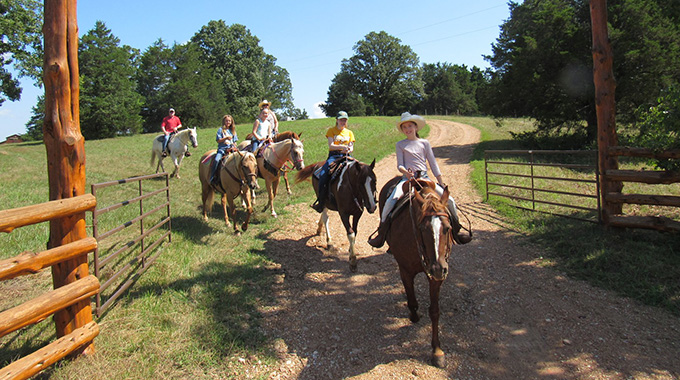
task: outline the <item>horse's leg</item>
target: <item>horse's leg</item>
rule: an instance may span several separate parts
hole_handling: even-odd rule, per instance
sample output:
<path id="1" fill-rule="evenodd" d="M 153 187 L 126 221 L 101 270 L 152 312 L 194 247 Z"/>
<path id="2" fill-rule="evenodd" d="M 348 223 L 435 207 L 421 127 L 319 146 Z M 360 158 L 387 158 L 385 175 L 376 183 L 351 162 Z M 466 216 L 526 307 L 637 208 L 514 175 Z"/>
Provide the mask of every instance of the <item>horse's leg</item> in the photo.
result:
<path id="1" fill-rule="evenodd" d="M 417 312 L 418 308 L 418 303 L 415 294 L 414 285 L 414 281 L 415 273 L 408 272 L 407 270 L 400 265 L 400 276 L 405 289 L 406 294 L 407 298 L 407 305 L 410 312 L 410 320 L 414 323 L 418 322 L 420 318 Z"/>
<path id="2" fill-rule="evenodd" d="M 357 268 L 357 262 L 356 255 L 354 249 L 355 241 L 356 237 L 355 230 L 357 222 L 357 218 L 355 216 L 351 227 L 349 219 L 351 214 L 344 213 L 340 213 L 341 220 L 346 231 L 347 236 L 349 243 L 349 263 L 351 272 L 356 272 Z"/>
<path id="3" fill-rule="evenodd" d="M 271 183 L 271 185 L 270 200 L 269 200 L 271 211 L 271 216 L 276 217 L 277 217 L 277 215 L 274 208 L 273 201 L 277 194 L 278 186 L 280 181 L 280 177 L 276 176 Z"/>
<path id="4" fill-rule="evenodd" d="M 326 234 L 326 241 L 327 249 L 330 250 L 333 248 L 329 226 L 329 222 L 328 209 L 324 209 L 321 214 L 318 222 L 317 235 L 321 235 L 322 228 L 325 228 Z"/>
<path id="5" fill-rule="evenodd" d="M 234 204 L 234 199 L 231 195 L 226 197 L 228 202 L 229 208 L 229 212 L 231 220 L 233 224 L 234 232 L 236 235 L 240 235 L 240 230 L 239 232 L 237 221 L 236 223 L 235 216 L 236 212 Z"/>
<path id="6" fill-rule="evenodd" d="M 208 183 L 203 183 L 202 193 L 203 211 L 203 216 L 205 221 L 207 221 L 212 208 L 213 202 L 214 192 Z"/>
<path id="7" fill-rule="evenodd" d="M 439 337 L 439 318 L 440 314 L 439 305 L 439 299 L 440 289 L 443 281 L 429 280 L 430 298 L 429 316 L 431 320 L 432 330 L 432 339 L 431 343 L 432 347 L 432 364 L 439 368 L 444 368 L 446 364 L 445 358 L 445 354 L 441 348 Z"/>
<path id="8" fill-rule="evenodd" d="M 291 189 L 289 185 L 289 181 L 287 176 L 287 172 L 286 171 L 282 171 L 283 176 L 284 180 L 284 181 L 286 188 L 288 194 L 291 195 L 292 193 Z"/>
<path id="9" fill-rule="evenodd" d="M 221 201 L 222 207 L 223 207 L 225 222 L 226 226 L 229 227 L 231 226 L 229 219 L 229 216 L 227 208 L 227 198 L 226 194 L 222 194 Z"/>
<path id="10" fill-rule="evenodd" d="M 253 212 L 253 209 L 249 199 L 246 201 L 248 194 L 249 189 L 246 190 L 241 192 L 241 197 L 243 202 L 246 203 L 246 217 L 245 221 L 242 225 L 242 229 L 244 232 L 247 231 L 249 223 L 250 218 Z"/>
<path id="11" fill-rule="evenodd" d="M 180 178 L 179 173 L 179 169 L 182 161 L 184 157 L 184 155 L 182 152 L 179 156 L 174 158 L 175 168 L 174 172 L 174 176 L 179 179 Z"/>

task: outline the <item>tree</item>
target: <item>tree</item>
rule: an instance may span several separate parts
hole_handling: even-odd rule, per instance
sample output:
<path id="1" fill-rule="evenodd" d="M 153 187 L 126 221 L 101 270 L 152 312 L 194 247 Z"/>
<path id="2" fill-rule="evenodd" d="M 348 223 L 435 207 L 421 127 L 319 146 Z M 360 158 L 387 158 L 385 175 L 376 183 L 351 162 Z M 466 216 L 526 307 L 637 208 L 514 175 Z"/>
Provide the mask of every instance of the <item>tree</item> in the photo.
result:
<path id="1" fill-rule="evenodd" d="M 202 55 L 196 45 L 188 43 L 184 45 L 175 45 L 172 50 L 172 61 L 175 68 L 170 75 L 170 79 L 163 91 L 163 96 L 172 107 L 176 109 L 181 118 L 183 125 L 189 127 L 202 127 L 211 126 L 218 127 L 221 123 L 221 118 L 227 106 L 225 100 L 225 94 L 214 71 L 206 62 L 202 61 Z M 157 119 L 155 130 L 159 130 L 161 119 Z M 164 109 L 167 114 L 167 105 Z"/>
<path id="2" fill-rule="evenodd" d="M 26 135 L 28 139 L 36 141 L 39 140 L 43 140 L 43 127 L 45 116 L 44 112 L 45 104 L 45 99 L 44 95 L 39 95 L 36 105 L 32 107 L 32 114 L 30 119 L 26 124 Z"/>
<path id="3" fill-rule="evenodd" d="M 201 51 L 204 59 L 214 71 L 217 78 L 221 81 L 226 100 L 227 110 L 237 121 L 252 121 L 258 110 L 257 106 L 262 99 L 267 99 L 273 103 L 273 108 L 287 108 L 292 107 L 292 88 L 287 71 L 275 65 L 276 60 L 273 56 L 266 54 L 259 44 L 259 39 L 251 34 L 245 26 L 238 24 L 227 26 L 223 20 L 216 21 L 212 20 L 191 38 L 191 43 L 196 44 Z"/>
<path id="4" fill-rule="evenodd" d="M 137 133 L 141 130 L 142 121 L 140 113 L 143 98 L 135 91 L 137 86 L 134 80 L 136 73 L 136 68 L 133 62 L 137 54 L 128 46 L 119 46 L 120 40 L 112 34 L 102 21 L 97 21 L 93 29 L 83 36 L 79 48 L 80 76 L 80 113 L 81 129 L 84 136 L 89 139 L 97 139 Z"/>
<path id="5" fill-rule="evenodd" d="M 43 12 L 42 1 L 30 0 L 2 0 L 0 4 L 0 106 L 6 100 L 16 101 L 20 99 L 22 90 L 19 82 L 7 68 L 11 67 L 17 71 L 19 76 L 27 76 L 33 78 L 37 86 L 42 84 L 41 76 L 42 68 L 42 26 Z"/>
<path id="6" fill-rule="evenodd" d="M 468 115 L 477 113 L 478 109 L 476 101 L 476 91 L 478 84 L 473 82 L 472 72 L 468 70 L 466 66 L 453 65 L 446 63 L 439 63 L 435 64 L 423 64 L 424 97 L 419 107 L 420 112 L 432 114 L 447 114 L 451 113 Z"/>
<path id="7" fill-rule="evenodd" d="M 156 132 L 160 131 L 160 124 L 162 120 L 167 114 L 171 102 L 168 98 L 167 90 L 168 86 L 172 79 L 172 74 L 176 66 L 173 60 L 173 54 L 172 50 L 160 38 L 144 51 L 139 59 L 140 65 L 136 75 L 137 91 L 144 99 L 140 114 L 143 120 L 142 128 L 143 132 Z"/>
<path id="8" fill-rule="evenodd" d="M 576 141 L 581 145 L 593 143 L 597 130 L 593 87 L 589 0 L 526 0 L 521 4 L 510 2 L 511 17 L 501 26 L 501 33 L 493 47 L 493 55 L 487 58 L 493 67 L 489 88 L 484 89 L 487 99 L 483 103 L 483 110 L 495 116 L 527 116 L 537 120 L 538 131 L 534 136 L 558 136 L 568 134 L 580 136 Z M 609 32 L 614 54 L 614 75 L 617 81 L 617 117 L 624 122 L 633 122 L 638 106 L 649 107 L 663 90 L 680 78 L 680 29 L 678 25 L 678 8 L 662 0 L 614 0 L 608 2 Z"/>
<path id="9" fill-rule="evenodd" d="M 365 114 L 394 115 L 410 108 L 419 102 L 423 92 L 423 86 L 418 57 L 409 46 L 401 44 L 399 39 L 382 31 L 378 33 L 372 32 L 354 46 L 355 53 L 351 58 L 342 60 L 340 73 L 336 74 L 329 90 L 324 112 L 336 109 L 347 102 L 354 107 L 360 108 L 363 101 Z"/>
<path id="10" fill-rule="evenodd" d="M 641 146 L 660 151 L 667 150 L 680 150 L 680 86 L 675 86 L 665 91 L 654 106 L 644 111 L 640 116 L 640 133 L 636 142 Z M 680 170 L 680 162 L 676 159 L 660 159 L 655 163 L 659 168 L 667 170 Z"/>

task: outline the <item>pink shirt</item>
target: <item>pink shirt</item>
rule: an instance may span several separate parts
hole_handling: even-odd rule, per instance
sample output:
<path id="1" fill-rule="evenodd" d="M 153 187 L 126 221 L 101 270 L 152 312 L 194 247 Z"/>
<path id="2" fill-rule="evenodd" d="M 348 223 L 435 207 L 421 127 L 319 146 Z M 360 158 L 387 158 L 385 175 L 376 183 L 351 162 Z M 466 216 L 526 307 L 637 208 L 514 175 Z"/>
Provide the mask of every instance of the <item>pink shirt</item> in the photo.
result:
<path id="1" fill-rule="evenodd" d="M 178 117 L 173 115 L 174 116 L 167 116 L 163 119 L 162 124 L 162 128 L 167 132 L 174 132 L 179 125 L 181 125 L 181 121 Z"/>
<path id="2" fill-rule="evenodd" d="M 414 140 L 404 139 L 396 143 L 397 165 L 413 171 L 427 171 L 427 163 L 429 162 L 430 169 L 435 177 L 438 177 L 441 173 L 435 158 L 429 141 L 425 139 L 420 139 Z"/>

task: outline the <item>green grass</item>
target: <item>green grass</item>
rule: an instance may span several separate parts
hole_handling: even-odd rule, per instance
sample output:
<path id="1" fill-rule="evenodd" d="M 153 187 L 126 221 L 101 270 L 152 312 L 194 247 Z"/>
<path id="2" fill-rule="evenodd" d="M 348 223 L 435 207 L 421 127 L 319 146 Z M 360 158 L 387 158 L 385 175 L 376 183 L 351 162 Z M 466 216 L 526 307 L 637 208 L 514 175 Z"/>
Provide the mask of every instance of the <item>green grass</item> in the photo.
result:
<path id="1" fill-rule="evenodd" d="M 165 246 L 160 258 L 115 305 L 100 318 L 101 332 L 95 341 L 97 355 L 62 362 L 44 372 L 39 378 L 62 379 L 102 378 L 110 379 L 147 378 L 205 379 L 233 377 L 254 365 L 262 370 L 253 378 L 268 378 L 267 370 L 276 362 L 271 340 L 262 331 L 262 307 L 272 303 L 270 296 L 278 265 L 268 255 L 264 245 L 270 232 L 296 219 L 288 205 L 311 202 L 314 194 L 309 183 L 292 184 L 293 196 L 281 190 L 275 201 L 278 218 L 274 219 L 262 211 L 264 182 L 258 196 L 260 201 L 246 233 L 236 237 L 225 225 L 217 200 L 210 219 L 206 223 L 201 216 L 200 184 L 197 177 L 198 159 L 203 152 L 214 148 L 217 123 L 214 128 L 199 129 L 199 146 L 183 164 L 180 179 L 171 179 L 173 243 Z M 597 285 L 680 314 L 680 255 L 677 235 L 638 230 L 622 232 L 605 230 L 593 224 L 518 210 L 502 200 L 492 200 L 492 205 L 534 244 L 543 249 L 542 263 Z M 48 190 L 45 148 L 42 144 L 0 145 L 0 209 L 12 208 L 48 201 Z M 86 142 L 88 193 L 89 184 L 148 174 L 151 142 L 155 133 L 136 136 Z M 355 156 L 365 163 L 393 153 L 395 142 L 401 138 L 394 125 L 398 118 L 357 118 L 350 118 L 349 126 L 357 138 Z M 509 137 L 509 131 L 529 130 L 531 122 L 527 120 L 509 120 L 500 128 L 489 118 L 441 117 L 472 125 L 481 130 L 483 140 L 475 151 L 473 159 L 473 181 L 480 194 L 485 192 L 483 154 L 484 149 L 520 149 Z M 0 339 L 0 367 L 54 339 L 54 326 L 50 318 L 43 322 Z M 302 134 L 305 147 L 305 164 L 326 159 L 327 147 L 323 132 L 334 123 L 334 119 L 315 119 L 280 123 L 280 131 L 291 130 Z M 0 283 L 0 310 L 4 310 L 51 287 L 51 274 L 47 271 Z M 48 226 L 43 224 L 0 235 L 0 258 L 9 258 L 25 250 L 41 250 L 46 244 Z M 120 189 L 102 193 L 98 201 L 107 206 L 135 189 Z M 115 225 L 135 213 L 126 210 L 105 223 Z M 237 125 L 238 135 L 243 139 L 253 126 Z"/>

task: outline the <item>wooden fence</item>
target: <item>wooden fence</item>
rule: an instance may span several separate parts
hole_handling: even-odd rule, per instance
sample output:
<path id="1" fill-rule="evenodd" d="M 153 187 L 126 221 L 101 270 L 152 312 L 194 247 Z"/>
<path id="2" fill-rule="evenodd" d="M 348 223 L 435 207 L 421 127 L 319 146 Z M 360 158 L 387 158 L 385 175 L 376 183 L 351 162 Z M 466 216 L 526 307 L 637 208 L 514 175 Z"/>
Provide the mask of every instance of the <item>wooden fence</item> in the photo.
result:
<path id="1" fill-rule="evenodd" d="M 486 197 L 488 201 L 490 195 L 505 197 L 519 202 L 515 205 L 519 208 L 558 215 L 581 220 L 596 222 L 600 221 L 599 181 L 596 160 L 596 151 L 519 150 L 518 150 L 486 150 L 485 158 Z M 564 175 L 560 176 L 537 173 L 538 168 L 557 168 L 568 169 L 567 174 L 575 170 L 585 171 L 585 175 Z M 555 163 L 539 157 L 578 157 L 578 163 Z M 592 214 L 591 218 L 575 216 L 573 212 L 566 213 L 565 209 L 582 211 Z M 525 169 L 514 173 L 507 169 L 512 166 Z M 522 157 L 522 160 L 499 159 L 502 157 Z M 562 201 L 549 198 L 550 194 L 559 195 Z M 531 203 L 531 207 L 522 206 L 520 202 Z M 576 189 L 569 189 L 570 184 L 573 188 L 576 184 L 583 185 Z"/>
<path id="2" fill-rule="evenodd" d="M 598 173 L 598 166 L 595 162 L 584 164 L 549 163 L 544 160 L 536 160 L 536 155 L 564 156 L 595 155 L 598 151 L 504 150 L 487 150 L 485 155 L 486 189 L 487 201 L 491 195 L 509 198 L 518 201 L 531 202 L 532 207 L 517 207 L 534 211 L 541 211 L 535 204 L 542 204 L 598 213 L 597 222 L 603 223 L 602 208 L 604 204 L 619 204 L 680 207 L 680 196 L 670 195 L 615 192 L 601 192 L 599 186 L 600 181 L 639 183 L 655 185 L 666 185 L 680 182 L 680 173 L 660 170 L 608 170 L 603 173 Z M 661 215 L 626 215 L 622 213 L 608 216 L 607 226 L 652 229 L 663 231 L 680 231 L 680 222 Z M 655 152 L 648 149 L 616 146 L 608 148 L 608 155 L 658 159 L 680 159 L 680 151 Z M 572 191 L 546 189 L 536 185 L 536 180 L 553 181 L 565 181 L 565 183 L 586 183 L 594 185 L 593 191 Z M 574 178 L 538 175 L 534 172 L 537 167 L 551 167 L 592 172 L 592 176 L 588 179 L 578 175 Z M 553 193 L 581 199 L 576 205 L 542 199 L 536 194 Z M 502 178 L 523 178 L 530 182 L 527 186 L 504 182 Z M 501 155 L 508 156 L 523 156 L 527 158 L 519 161 L 492 159 Z M 508 168 L 513 166 L 527 167 L 529 172 L 521 174 L 513 173 Z M 596 199 L 596 208 L 582 206 Z M 549 213 L 574 218 L 573 215 L 552 211 Z M 515 193 L 502 191 L 502 189 L 514 189 Z M 530 195 L 517 195 L 523 191 Z"/>
<path id="3" fill-rule="evenodd" d="M 631 182 L 658 185 L 666 185 L 680 182 L 680 173 L 660 170 L 620 170 L 606 170 L 603 176 L 606 181 L 621 182 Z M 652 229 L 663 231 L 680 231 L 680 223 L 670 218 L 658 215 L 649 216 L 610 215 L 609 220 L 609 226 L 622 227 Z M 603 195 L 603 202 L 615 204 L 630 204 L 664 206 L 680 207 L 680 197 L 672 195 L 644 194 L 624 194 L 620 192 L 608 192 Z M 660 152 L 655 152 L 649 149 L 616 146 L 608 148 L 608 155 L 660 159 L 680 159 L 680 151 L 676 150 Z"/>
<path id="4" fill-rule="evenodd" d="M 0 336 L 4 336 L 12 332 L 41 321 L 61 310 L 89 299 L 99 291 L 100 285 L 98 279 L 94 276 L 90 275 L 67 284 L 0 313 Z M 73 331 L 29 355 L 14 361 L 0 370 L 0 379 L 27 379 L 92 342 L 99 333 L 99 327 L 94 321 L 81 326 L 76 326 Z M 86 255 L 98 248 L 96 239 L 88 237 L 40 252 L 24 252 L 12 258 L 0 261 L 0 281 L 36 273 L 43 269 Z M 13 209 L 0 211 L 0 232 L 10 232 L 17 228 L 61 218 L 74 216 L 96 207 L 96 198 L 92 195 L 87 194 L 80 196 Z"/>
<path id="5" fill-rule="evenodd" d="M 90 185 L 92 194 L 100 199 L 105 199 L 97 194 L 103 189 L 124 184 L 137 183 L 137 197 L 121 201 L 104 208 L 93 210 L 93 236 L 97 239 L 99 246 L 94 252 L 94 262 L 95 276 L 103 281 L 100 292 L 96 296 L 96 315 L 99 316 L 143 274 L 157 258 L 161 251 L 157 249 L 166 237 L 171 242 L 170 198 L 168 172 Z M 137 204 L 139 212 L 133 219 L 125 221 L 106 231 L 102 231 L 101 217 L 125 206 L 129 206 Z M 143 182 L 163 177 L 165 186 L 145 193 L 143 189 Z M 139 232 L 132 235 L 129 241 L 120 245 L 122 231 L 135 225 L 139 225 Z M 165 216 L 154 224 L 145 229 L 145 220 L 165 210 Z M 106 255 L 102 254 L 103 241 L 112 237 L 117 237 Z M 145 210 L 145 202 L 163 197 L 158 204 L 154 204 L 150 210 Z M 146 238 L 156 239 L 147 245 Z M 109 288 L 114 289 L 112 294 L 106 293 Z M 159 229 L 167 224 L 167 229 L 164 231 Z M 159 233 L 150 237 L 155 231 Z M 110 266 L 111 270 L 103 271 Z"/>

